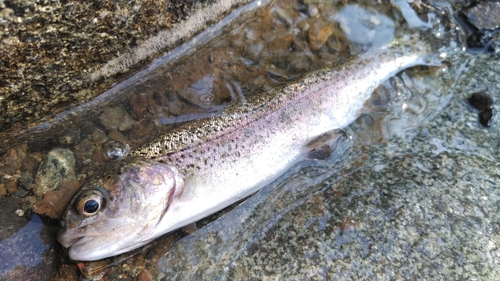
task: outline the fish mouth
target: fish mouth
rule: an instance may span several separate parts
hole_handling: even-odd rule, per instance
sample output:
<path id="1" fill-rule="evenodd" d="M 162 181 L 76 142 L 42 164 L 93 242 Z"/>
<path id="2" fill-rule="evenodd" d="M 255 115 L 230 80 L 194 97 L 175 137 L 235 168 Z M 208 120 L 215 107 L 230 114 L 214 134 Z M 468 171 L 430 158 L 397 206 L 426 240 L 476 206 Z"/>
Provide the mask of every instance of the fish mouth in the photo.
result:
<path id="1" fill-rule="evenodd" d="M 67 235 L 66 236 L 64 232 L 60 232 L 57 238 L 57 239 L 63 247 L 68 249 L 76 244 L 81 240 L 85 237 L 83 236 L 71 238 L 68 238 Z"/>

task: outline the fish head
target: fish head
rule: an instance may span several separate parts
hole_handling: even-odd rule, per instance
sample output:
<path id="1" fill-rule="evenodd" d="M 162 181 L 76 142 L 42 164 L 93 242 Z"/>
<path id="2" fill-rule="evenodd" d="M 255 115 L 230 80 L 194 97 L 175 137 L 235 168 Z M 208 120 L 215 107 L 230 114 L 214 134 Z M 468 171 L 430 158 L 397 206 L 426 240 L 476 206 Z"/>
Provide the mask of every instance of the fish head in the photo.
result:
<path id="1" fill-rule="evenodd" d="M 82 261 L 96 260 L 120 254 L 137 248 L 149 242 L 156 226 L 174 200 L 181 195 L 184 183 L 183 178 L 174 167 L 158 162 L 142 158 L 128 158 L 112 163 L 85 182 L 69 203 L 61 220 L 61 229 L 58 235 L 58 241 L 66 248 L 71 259 Z"/>

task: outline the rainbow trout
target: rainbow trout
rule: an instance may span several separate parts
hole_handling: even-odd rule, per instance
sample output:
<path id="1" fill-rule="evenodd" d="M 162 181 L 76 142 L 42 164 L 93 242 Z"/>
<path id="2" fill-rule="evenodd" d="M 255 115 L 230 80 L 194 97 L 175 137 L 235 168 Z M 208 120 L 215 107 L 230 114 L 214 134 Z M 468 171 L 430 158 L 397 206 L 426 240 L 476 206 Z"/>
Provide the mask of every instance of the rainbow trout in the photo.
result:
<path id="1" fill-rule="evenodd" d="M 332 130 L 345 127 L 357 118 L 364 103 L 382 82 L 402 70 L 417 65 L 436 65 L 429 57 L 429 48 L 424 42 L 409 41 L 406 45 L 395 43 L 388 47 L 372 50 L 357 57 L 335 70 L 321 70 L 308 75 L 296 82 L 260 96 L 251 97 L 244 103 L 230 105 L 218 115 L 188 123 L 152 142 L 131 152 L 128 156 L 117 162 L 113 162 L 85 182 L 71 201 L 62 219 L 62 229 L 58 236 L 60 243 L 68 249 L 70 259 L 87 261 L 100 259 L 126 252 L 144 245 L 156 238 L 214 213 L 252 194 L 281 175 L 307 153 L 307 144 L 317 137 Z"/>

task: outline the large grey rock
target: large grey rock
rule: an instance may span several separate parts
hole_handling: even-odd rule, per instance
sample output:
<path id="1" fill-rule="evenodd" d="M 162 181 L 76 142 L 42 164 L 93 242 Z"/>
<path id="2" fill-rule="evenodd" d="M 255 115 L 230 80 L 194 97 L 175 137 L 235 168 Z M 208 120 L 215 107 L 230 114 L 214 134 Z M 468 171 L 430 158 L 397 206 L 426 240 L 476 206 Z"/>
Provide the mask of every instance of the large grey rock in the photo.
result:
<path id="1" fill-rule="evenodd" d="M 36 175 L 34 188 L 34 192 L 36 196 L 40 197 L 47 192 L 56 189 L 64 181 L 72 181 L 76 179 L 75 172 L 75 165 L 76 161 L 72 152 L 67 149 L 56 148 L 50 151 L 44 161 L 41 163 Z"/>

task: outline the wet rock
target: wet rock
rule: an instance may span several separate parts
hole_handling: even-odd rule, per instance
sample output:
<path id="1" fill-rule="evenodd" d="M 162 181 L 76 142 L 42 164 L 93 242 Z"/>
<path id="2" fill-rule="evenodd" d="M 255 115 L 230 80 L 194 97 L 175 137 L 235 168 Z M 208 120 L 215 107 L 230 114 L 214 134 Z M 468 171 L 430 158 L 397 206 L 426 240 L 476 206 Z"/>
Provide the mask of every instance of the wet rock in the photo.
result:
<path id="1" fill-rule="evenodd" d="M 314 27 L 309 28 L 308 33 L 309 45 L 312 51 L 316 51 L 320 49 L 325 43 L 332 34 L 333 33 L 333 29 L 329 26 L 323 26 L 323 27 L 319 29 Z"/>
<path id="2" fill-rule="evenodd" d="M 133 119 L 129 116 L 124 108 L 119 106 L 115 107 L 106 108 L 100 116 L 100 120 L 103 126 L 108 130 L 114 130 L 119 129 L 122 131 L 130 129 L 133 123 Z"/>
<path id="3" fill-rule="evenodd" d="M 85 138 L 77 145 L 76 145 L 74 149 L 74 153 L 77 159 L 81 160 L 83 162 L 88 159 L 91 159 L 94 154 L 99 151 L 98 147 L 93 145 L 93 144 L 89 139 Z"/>
<path id="4" fill-rule="evenodd" d="M 153 280 L 153 277 L 149 270 L 145 269 L 144 269 L 138 274 L 137 279 L 139 281 L 149 281 Z"/>
<path id="5" fill-rule="evenodd" d="M 0 175 L 11 175 L 15 173 L 19 169 L 20 169 L 26 156 L 28 147 L 26 143 L 21 145 L 17 146 L 10 149 L 5 153 L 1 159 L 0 164 Z"/>
<path id="6" fill-rule="evenodd" d="M 137 95 L 133 95 L 130 100 L 129 103 L 131 107 L 131 111 L 132 115 L 133 118 L 138 120 L 141 119 L 146 112 L 148 108 L 148 101 L 145 95 L 143 94 L 139 94 Z"/>
<path id="7" fill-rule="evenodd" d="M 279 30 L 274 31 L 278 33 L 268 45 L 267 43 L 267 48 L 269 53 L 282 54 L 287 54 L 290 50 L 291 44 L 293 40 L 293 36 L 289 34 L 283 30 L 281 30 L 277 29 Z"/>
<path id="8" fill-rule="evenodd" d="M 177 95 L 178 94 L 171 93 L 167 95 L 168 100 L 167 104 L 168 112 L 172 115 L 176 116 L 180 115 L 183 111 L 183 104 L 179 99 Z"/>
<path id="9" fill-rule="evenodd" d="M 110 132 L 108 136 L 111 140 L 117 141 L 125 144 L 129 142 L 128 141 L 126 137 L 123 134 L 116 130 L 114 130 Z"/>
<path id="10" fill-rule="evenodd" d="M 97 126 L 92 122 L 85 122 L 81 127 L 81 136 L 84 137 L 89 137 L 97 128 Z"/>
<path id="11" fill-rule="evenodd" d="M 94 142 L 98 145 L 102 144 L 108 141 L 109 139 L 106 133 L 100 129 L 96 128 L 95 128 L 90 135 L 87 136 L 87 137 L 90 141 Z"/>
<path id="12" fill-rule="evenodd" d="M 273 7 L 273 12 L 276 13 L 277 18 L 284 24 L 288 27 L 292 25 L 293 23 L 293 19 L 286 10 L 281 7 L 277 6 L 275 7 Z"/>
<path id="13" fill-rule="evenodd" d="M 203 108 L 210 108 L 217 105 L 217 101 L 213 92 L 214 86 L 214 81 L 215 77 L 212 75 L 208 75 L 198 80 L 192 84 L 186 89 L 181 90 L 179 93 L 180 97 L 186 100 L 191 104 Z"/>
<path id="14" fill-rule="evenodd" d="M 47 154 L 46 159 L 41 164 L 36 175 L 34 190 L 35 196 L 40 197 L 47 192 L 58 188 L 62 181 L 71 181 L 76 179 L 75 174 L 75 164 L 76 162 L 75 157 L 71 151 L 67 149 L 55 148 Z"/>
<path id="15" fill-rule="evenodd" d="M 118 128 L 121 131 L 126 131 L 130 130 L 135 122 L 135 120 L 127 114 L 124 118 L 124 119 L 120 124 Z"/>
<path id="16" fill-rule="evenodd" d="M 78 272 L 77 267 L 73 264 L 65 264 L 60 267 L 55 275 L 56 275 L 54 280 L 57 281 L 76 280 L 79 278 L 77 274 Z"/>
<path id="17" fill-rule="evenodd" d="M 80 183 L 77 181 L 62 181 L 61 185 L 59 190 L 50 191 L 46 192 L 43 196 L 43 200 L 35 202 L 33 205 L 33 211 L 39 214 L 47 216 L 56 219 L 60 217 L 62 213 L 74 194 L 76 193 L 80 186 Z"/>
<path id="18" fill-rule="evenodd" d="M 18 185 L 23 189 L 29 191 L 33 189 L 33 178 L 31 174 L 25 172 L 21 174 L 21 176 L 18 181 Z"/>
<path id="19" fill-rule="evenodd" d="M 6 189 L 9 194 L 13 194 L 18 191 L 17 180 L 19 179 L 15 178 L 13 178 L 5 184 Z"/>
<path id="20" fill-rule="evenodd" d="M 26 190 L 22 189 L 20 189 L 18 190 L 11 195 L 14 197 L 19 198 L 23 198 L 30 194 L 30 192 Z"/>
<path id="21" fill-rule="evenodd" d="M 37 172 L 36 171 L 44 156 L 44 153 L 39 152 L 35 152 L 27 155 L 27 156 L 24 160 L 21 169 L 22 172 L 23 170 L 26 174 L 33 175 Z"/>
<path id="22" fill-rule="evenodd" d="M 155 130 L 156 126 L 155 122 L 148 120 L 142 120 L 142 121 L 135 123 L 130 135 L 131 141 L 134 143 L 144 143 L 149 138 L 152 136 L 152 132 Z"/>
<path id="23" fill-rule="evenodd" d="M 500 27 L 500 2 L 488 1 L 480 1 L 478 4 L 469 9 L 464 12 L 469 22 L 473 25 L 478 29 L 495 29 Z"/>
<path id="24" fill-rule="evenodd" d="M 58 141 L 61 145 L 70 146 L 71 146 L 79 142 L 80 140 L 80 135 L 78 131 L 73 129 L 69 129 L 65 131 L 58 137 Z"/>
<path id="25" fill-rule="evenodd" d="M 7 195 L 8 194 L 7 192 L 7 188 L 6 190 L 5 184 L 0 184 L 0 198 L 1 198 Z"/>
<path id="26" fill-rule="evenodd" d="M 319 12 L 318 8 L 317 7 L 313 5 L 309 5 L 308 10 L 309 17 L 313 18 L 317 16 L 318 16 Z"/>

